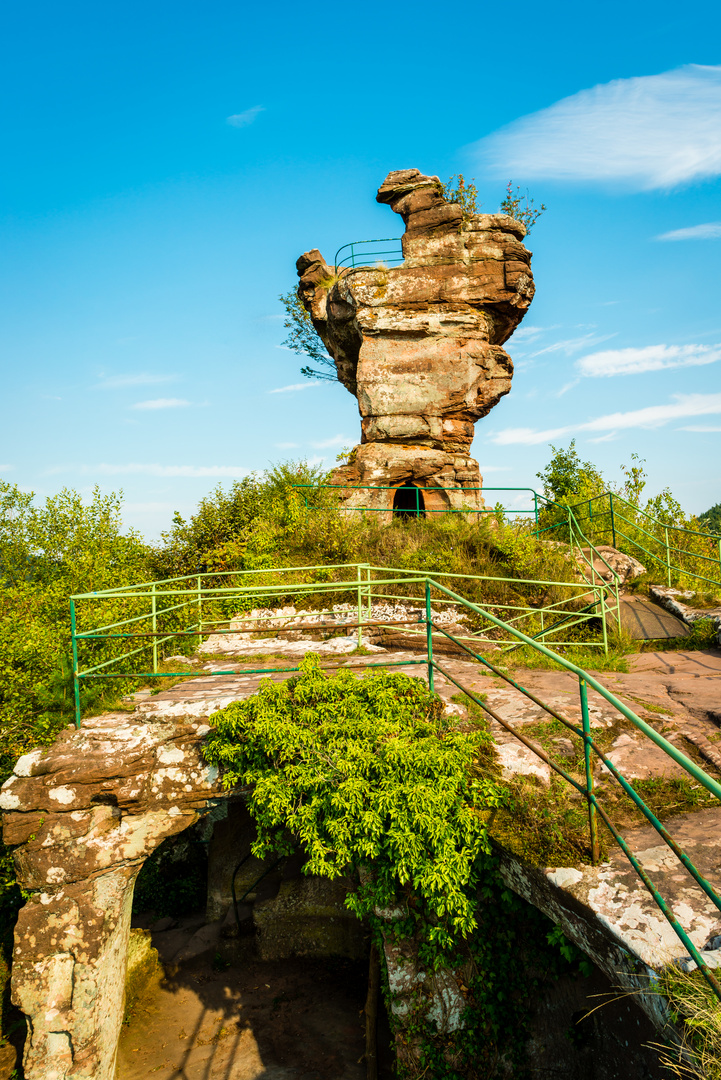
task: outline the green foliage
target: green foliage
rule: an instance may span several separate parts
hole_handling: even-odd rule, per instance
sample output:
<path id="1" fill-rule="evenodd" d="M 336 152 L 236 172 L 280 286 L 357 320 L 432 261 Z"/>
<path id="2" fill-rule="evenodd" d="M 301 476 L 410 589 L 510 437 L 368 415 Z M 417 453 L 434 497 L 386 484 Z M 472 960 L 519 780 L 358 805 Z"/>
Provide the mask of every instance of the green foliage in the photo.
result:
<path id="1" fill-rule="evenodd" d="M 285 308 L 286 316 L 283 326 L 289 333 L 283 344 L 284 346 L 302 356 L 308 357 L 317 367 L 303 366 L 300 373 L 308 378 L 332 381 L 339 381 L 335 362 L 328 352 L 313 324 L 310 314 L 304 306 L 295 289 L 291 289 L 278 297 Z"/>
<path id="2" fill-rule="evenodd" d="M 550 445 L 553 453 L 550 461 L 537 476 L 542 482 L 544 495 L 555 502 L 564 505 L 573 505 L 581 501 L 601 494 L 607 490 L 607 485 L 600 473 L 590 461 L 583 462 L 578 454 L 574 438 L 566 450 Z"/>
<path id="3" fill-rule="evenodd" d="M 152 576 L 152 552 L 137 533 L 122 531 L 120 495 L 102 495 L 97 487 L 88 503 L 78 493 L 65 489 L 38 506 L 32 496 L 0 480 L 0 573 L 3 579 L 0 602 L 0 780 L 6 778 L 17 756 L 34 746 L 52 743 L 59 729 L 73 717 L 72 680 L 68 597 L 72 593 L 128 583 Z M 98 689 L 92 695 L 98 701 Z"/>
<path id="4" fill-rule="evenodd" d="M 60 729 L 74 718 L 68 597 L 71 593 L 127 583 L 152 576 L 151 550 L 136 533 L 121 531 L 121 496 L 103 495 L 96 489 L 88 503 L 77 493 L 65 490 L 37 505 L 34 496 L 0 480 L 0 715 L 0 784 L 8 777 L 17 758 L 32 748 L 52 744 Z M 0 938 L 7 957 L 11 956 L 11 932 L 21 900 L 9 851 L 0 844 Z M 99 703 L 103 692 L 96 686 L 82 696 L 86 708 Z"/>
<path id="5" fill-rule="evenodd" d="M 656 991 L 666 998 L 670 1006 L 671 1020 L 681 1028 L 682 1038 L 680 1044 L 656 1044 L 662 1064 L 669 1074 L 683 1080 L 702 1077 L 706 1080 L 721 1080 L 721 1003 L 698 969 L 688 974 L 670 963 L 662 969 Z"/>
<path id="6" fill-rule="evenodd" d="M 721 534 L 721 503 L 717 503 L 699 515 L 698 519 L 700 523 L 711 532 L 715 534 Z"/>
<path id="7" fill-rule="evenodd" d="M 450 176 L 447 182 L 441 186 L 441 193 L 448 202 L 459 204 L 462 208 L 464 222 L 468 220 L 471 216 L 480 212 L 481 205 L 478 201 L 478 192 L 474 178 L 467 182 L 462 174 Z"/>
<path id="8" fill-rule="evenodd" d="M 527 236 L 540 217 L 548 208 L 542 203 L 540 208 L 535 208 L 533 199 L 529 197 L 527 190 L 524 194 L 517 185 L 514 193 L 512 181 L 509 180 L 506 190 L 506 194 L 500 206 L 500 211 L 520 221 L 526 228 Z"/>
<path id="9" fill-rule="evenodd" d="M 137 878 L 133 898 L 133 912 L 153 912 L 157 918 L 166 916 L 177 917 L 194 914 L 205 907 L 207 892 L 207 854 L 205 846 L 191 830 L 177 837 L 171 837 L 164 841 L 143 865 Z"/>
<path id="10" fill-rule="evenodd" d="M 259 830 L 252 851 L 260 858 L 274 851 L 287 853 L 300 843 L 308 856 L 304 872 L 332 878 L 366 867 L 370 877 L 349 902 L 359 916 L 404 898 L 411 906 L 420 902 L 433 921 L 428 926 L 428 941 L 444 946 L 475 928 L 473 890 L 477 880 L 477 859 L 489 849 L 482 812 L 499 805 L 504 795 L 497 783 L 474 767 L 480 747 L 490 739 L 484 731 L 462 733 L 450 727 L 443 715 L 442 703 L 421 680 L 383 670 L 366 673 L 360 680 L 347 670 L 330 677 L 321 670 L 318 657 L 310 653 L 301 663 L 301 675 L 280 683 L 265 681 L 256 695 L 216 713 L 205 751 L 207 760 L 222 767 L 224 785 L 248 787 L 248 805 Z"/>
<path id="11" fill-rule="evenodd" d="M 562 956 L 569 964 L 578 965 L 579 972 L 586 977 L 590 977 L 594 967 L 588 960 L 584 953 L 568 940 L 560 926 L 556 925 L 547 933 L 546 938 L 549 944 L 558 948 Z"/>
<path id="12" fill-rule="evenodd" d="M 478 200 L 478 192 L 474 177 L 466 181 L 463 174 L 451 175 L 447 182 L 441 185 L 441 193 L 448 202 L 459 204 L 462 208 L 464 224 L 474 215 L 481 211 L 481 204 Z M 520 187 L 513 190 L 512 181 L 509 181 L 499 212 L 507 215 L 521 222 L 526 228 L 528 235 L 535 223 L 546 210 L 546 206 L 541 204 L 540 208 L 535 208 L 533 199 L 529 197 L 528 192 L 522 193 Z"/>

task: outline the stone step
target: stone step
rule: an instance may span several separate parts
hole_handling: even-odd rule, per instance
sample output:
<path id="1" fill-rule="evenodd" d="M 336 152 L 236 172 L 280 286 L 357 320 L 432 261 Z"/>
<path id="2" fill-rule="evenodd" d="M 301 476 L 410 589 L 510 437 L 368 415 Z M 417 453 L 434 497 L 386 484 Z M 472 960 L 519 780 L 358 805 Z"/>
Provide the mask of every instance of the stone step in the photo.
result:
<path id="1" fill-rule="evenodd" d="M 657 640 L 683 638 L 690 636 L 690 629 L 683 621 L 656 603 L 645 598 L 629 597 L 622 597 L 620 603 L 621 627 L 635 640 Z M 616 614 L 614 608 L 609 608 L 608 617 L 612 624 L 616 622 Z"/>

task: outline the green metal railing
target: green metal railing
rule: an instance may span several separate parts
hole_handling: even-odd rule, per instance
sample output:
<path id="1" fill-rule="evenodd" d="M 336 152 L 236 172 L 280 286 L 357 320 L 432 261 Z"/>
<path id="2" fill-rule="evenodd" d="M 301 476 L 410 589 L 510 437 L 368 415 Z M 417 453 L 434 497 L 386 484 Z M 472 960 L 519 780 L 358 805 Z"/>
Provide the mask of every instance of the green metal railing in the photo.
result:
<path id="1" fill-rule="evenodd" d="M 513 506 L 500 508 L 505 515 L 533 515 L 535 535 L 540 538 L 551 534 L 569 543 L 593 576 L 593 563 L 603 562 L 613 577 L 618 576 L 595 545 L 606 543 L 625 551 L 662 568 L 668 584 L 700 582 L 721 590 L 721 535 L 665 524 L 611 491 L 571 506 L 557 503 L 531 488 L 517 487 L 455 487 L 425 486 L 406 483 L 402 485 L 354 485 L 348 484 L 294 485 L 297 489 L 325 488 L 349 491 L 364 490 L 415 491 L 415 507 L 406 508 L 359 506 L 351 509 L 364 513 L 389 513 L 420 518 L 427 514 L 496 514 L 499 507 L 441 506 L 424 507 L 421 503 L 422 492 L 457 492 L 461 493 L 526 492 L 532 496 L 533 506 L 528 508 Z M 693 538 L 685 542 L 696 547 L 681 547 L 682 537 Z M 556 516 L 558 520 L 544 525 L 542 520 Z M 308 494 L 303 495 L 306 508 L 310 508 Z M 584 553 L 585 547 L 593 554 L 592 560 Z"/>
<path id="2" fill-rule="evenodd" d="M 406 483 L 397 485 L 296 484 L 292 488 L 302 491 L 306 510 L 310 509 L 308 495 L 309 490 L 332 489 L 347 491 L 394 491 L 414 492 L 415 506 L 410 508 L 382 507 L 352 507 L 353 511 L 379 513 L 390 513 L 394 515 L 420 518 L 426 514 L 498 514 L 498 507 L 489 508 L 484 506 L 476 509 L 468 505 L 456 507 L 434 505 L 430 510 L 421 506 L 420 499 L 423 492 L 439 492 L 467 494 L 485 492 L 526 492 L 533 496 L 533 508 L 501 508 L 503 513 L 521 516 L 533 514 L 535 533 L 539 536 L 539 515 L 542 507 L 558 505 L 533 489 L 526 487 L 468 487 L 426 486 Z M 570 548 L 585 581 L 594 587 L 605 589 L 607 594 L 603 602 L 604 614 L 604 646 L 607 650 L 605 616 L 606 610 L 612 610 L 620 626 L 619 578 L 616 571 L 583 533 L 571 508 L 558 506 L 564 512 Z M 602 576 L 598 569 L 599 565 L 605 566 L 606 573 Z"/>
<path id="3" fill-rule="evenodd" d="M 664 569 L 669 587 L 675 581 L 699 582 L 721 588 L 721 536 L 663 522 L 614 493 L 606 492 L 602 494 L 569 507 L 579 525 L 583 522 L 583 531 L 597 543 L 609 543 L 615 547 L 622 541 L 622 549 Z M 540 530 L 541 533 L 565 529 L 567 521 L 561 520 Z M 558 504 L 549 504 L 555 514 L 562 509 Z"/>
<path id="4" fill-rule="evenodd" d="M 437 673 L 457 687 L 486 714 L 541 759 L 582 797 L 588 809 L 589 851 L 593 864 L 600 858 L 599 821 L 607 828 L 720 1001 L 721 985 L 675 915 L 617 829 L 600 799 L 601 791 L 595 784 L 594 761 L 604 764 L 611 779 L 643 815 L 720 913 L 721 898 L 634 788 L 592 739 L 588 697 L 589 687 L 707 791 L 721 802 L 721 785 L 635 713 L 594 677 L 519 628 L 517 619 L 503 620 L 487 607 L 474 603 L 436 578 L 470 579 L 471 575 L 430 575 L 359 564 L 335 565 L 238 572 L 235 576 L 250 584 L 210 585 L 210 580 L 233 576 L 216 574 L 191 575 L 73 596 L 71 610 L 77 726 L 81 725 L 80 686 L 83 679 L 204 678 L 229 674 L 229 669 L 195 672 L 158 670 L 161 645 L 176 647 L 177 641 L 198 640 L 203 633 L 231 634 L 249 630 L 261 617 L 242 614 L 242 625 L 229 629 L 212 608 L 222 602 L 242 607 L 265 600 L 270 608 L 285 598 L 324 600 L 334 594 L 346 599 L 342 612 L 345 623 L 338 623 L 339 606 L 317 610 L 315 614 L 328 620 L 305 628 L 333 632 L 355 628 L 359 647 L 369 626 L 417 628 L 421 659 L 358 661 L 364 667 L 423 666 L 432 690 Z M 571 772 L 504 718 L 435 656 L 437 643 L 448 640 L 562 724 L 583 745 L 583 774 Z M 510 640 L 545 655 L 559 670 L 570 673 L 578 681 L 581 722 L 572 721 L 528 690 L 478 647 L 480 643 Z M 144 606 L 143 612 L 88 630 L 77 630 L 77 608 L 109 605 Z M 433 610 L 445 603 L 470 613 L 481 626 L 473 635 L 454 634 Z M 373 600 L 388 597 L 418 604 L 410 619 L 373 620 Z M 90 646 L 108 648 L 108 642 L 130 649 L 82 670 L 78 665 L 79 651 Z M 299 671 L 298 665 L 243 669 L 244 674 L 278 675 Z M 153 671 L 125 670 L 133 657 L 149 652 L 153 659 Z M 334 581 L 314 580 L 330 571 L 348 571 L 346 578 Z M 307 613 L 299 612 L 291 628 L 302 629 Z M 187 615 L 186 608 L 194 611 L 189 625 L 180 628 Z M 399 585 L 411 591 L 411 595 L 397 593 Z M 345 657 L 337 666 L 355 662 Z M 135 628 L 143 622 L 152 629 Z"/>
<path id="5" fill-rule="evenodd" d="M 402 237 L 350 242 L 338 249 L 334 258 L 334 264 L 337 269 L 345 268 L 350 269 L 367 266 L 371 266 L 381 263 L 385 265 L 396 265 L 402 263 L 404 259 L 402 248 Z"/>
<path id="6" fill-rule="evenodd" d="M 373 603 L 423 603 L 422 586 L 426 572 L 360 563 L 245 571 L 201 573 L 72 596 L 70 602 L 76 721 L 81 722 L 80 688 L 82 683 L 99 679 L 177 678 L 184 673 L 160 671 L 160 650 L 178 648 L 184 643 L 195 644 L 204 633 L 231 634 L 241 631 L 228 629 L 227 607 L 242 611 L 256 606 L 260 596 L 281 604 L 286 596 L 296 596 L 317 604 L 324 596 L 343 592 L 353 604 L 360 644 L 363 625 L 371 623 Z M 502 625 L 524 630 L 533 641 L 551 640 L 559 646 L 584 644 L 608 651 L 608 614 L 618 601 L 617 589 L 602 580 L 564 582 L 439 572 L 436 576 L 450 583 L 472 584 L 480 592 L 488 585 L 506 587 L 514 594 L 514 602 L 494 601 L 491 608 L 505 617 Z M 484 628 L 468 631 L 464 638 L 476 644 L 487 642 L 506 649 L 518 647 L 515 636 Z M 523 591 L 540 592 L 554 591 L 556 596 L 542 605 L 523 601 Z M 316 617 L 327 617 L 327 629 L 337 615 L 320 607 Z M 85 629 L 93 611 L 99 611 L 102 623 Z M 93 663 L 80 663 L 81 651 L 91 648 Z M 328 580 L 333 573 L 352 575 L 348 580 Z M 252 618 L 243 616 L 252 631 Z M 152 660 L 150 665 L 142 663 L 144 656 Z M 211 671 L 203 674 L 216 675 L 225 671 Z M 451 603 L 440 597 L 438 604 Z M 585 626 L 591 631 L 582 637 Z"/>

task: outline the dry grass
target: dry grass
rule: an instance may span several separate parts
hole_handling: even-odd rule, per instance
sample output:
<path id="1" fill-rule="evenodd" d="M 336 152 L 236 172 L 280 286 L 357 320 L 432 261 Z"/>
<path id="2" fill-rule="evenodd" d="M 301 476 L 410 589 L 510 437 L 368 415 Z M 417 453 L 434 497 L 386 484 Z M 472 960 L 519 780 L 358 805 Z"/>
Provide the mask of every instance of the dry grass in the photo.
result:
<path id="1" fill-rule="evenodd" d="M 682 1041 L 680 1046 L 652 1044 L 659 1053 L 661 1063 L 671 1074 L 684 1080 L 697 1077 L 706 1080 L 721 1080 L 721 1004 L 698 970 L 688 974 L 674 966 L 670 966 L 661 973 L 659 991 L 668 999 L 673 1019 L 681 1031 Z"/>

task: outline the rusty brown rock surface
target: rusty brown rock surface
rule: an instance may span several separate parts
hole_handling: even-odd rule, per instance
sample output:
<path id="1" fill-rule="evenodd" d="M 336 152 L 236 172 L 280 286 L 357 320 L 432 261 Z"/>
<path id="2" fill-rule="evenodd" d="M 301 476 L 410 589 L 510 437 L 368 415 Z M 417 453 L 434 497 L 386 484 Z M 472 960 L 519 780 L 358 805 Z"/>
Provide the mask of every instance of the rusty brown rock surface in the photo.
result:
<path id="1" fill-rule="evenodd" d="M 336 364 L 339 380 L 358 398 L 362 435 L 351 462 L 336 471 L 336 483 L 380 486 L 382 479 L 391 487 L 408 480 L 427 486 L 466 488 L 466 503 L 479 505 L 479 496 L 471 490 L 482 485 L 477 463 L 469 456 L 476 421 L 487 414 L 510 389 L 514 364 L 502 347 L 526 313 L 534 294 L 529 251 L 521 244 L 526 232 L 522 223 L 501 213 L 464 215 L 461 206 L 444 199 L 439 179 L 412 169 L 389 173 L 376 197 L 401 216 L 405 224 L 402 265 L 338 269 L 327 264 L 316 248 L 298 259 L 299 296 Z M 362 505 L 352 497 L 347 506 Z"/>
<path id="2" fill-rule="evenodd" d="M 203 762 L 199 749 L 208 725 L 186 722 L 143 723 L 126 713 L 114 713 L 85 720 L 82 729 L 65 731 L 49 751 L 37 750 L 19 759 L 0 796 L 5 843 L 14 847 L 18 878 L 31 895 L 20 912 L 16 928 L 12 978 L 13 1000 L 29 1018 L 24 1064 L 26 1080 L 65 1080 L 71 1078 L 112 1080 L 123 1007 L 126 960 L 134 882 L 141 865 L 162 840 L 190 826 L 215 793 L 217 772 Z"/>

